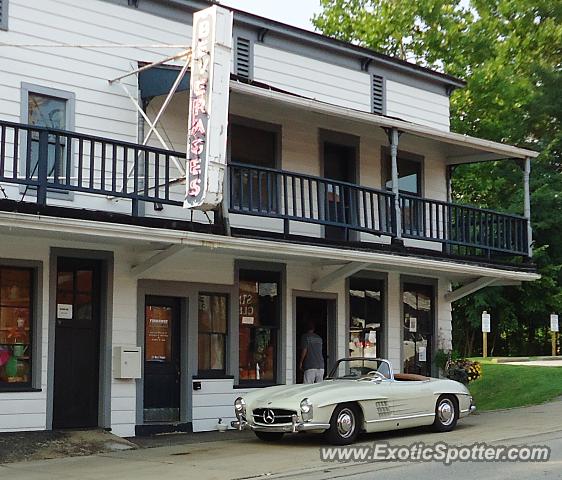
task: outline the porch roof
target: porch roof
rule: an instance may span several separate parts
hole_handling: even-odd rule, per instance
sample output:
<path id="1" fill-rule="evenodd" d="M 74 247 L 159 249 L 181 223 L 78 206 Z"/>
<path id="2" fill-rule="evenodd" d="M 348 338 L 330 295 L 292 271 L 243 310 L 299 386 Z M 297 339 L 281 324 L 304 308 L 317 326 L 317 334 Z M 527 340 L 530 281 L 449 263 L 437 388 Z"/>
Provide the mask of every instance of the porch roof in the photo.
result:
<path id="1" fill-rule="evenodd" d="M 540 275 L 534 272 L 515 267 L 484 265 L 447 259 L 357 250 L 290 242 L 286 241 L 235 237 L 126 224 L 10 212 L 0 212 L 0 229 L 7 234 L 20 235 L 27 233 L 34 236 L 59 240 L 98 243 L 107 249 L 108 245 L 124 245 L 141 248 L 156 255 L 170 247 L 175 254 L 180 246 L 191 254 L 198 253 L 210 253 L 249 259 L 303 262 L 329 268 L 345 266 L 351 264 L 358 266 L 363 270 L 386 271 L 398 271 L 405 274 L 444 277 L 456 282 L 466 283 L 475 279 L 488 279 L 495 284 L 513 284 L 513 282 L 532 281 L 539 279 Z"/>
<path id="2" fill-rule="evenodd" d="M 238 94 L 258 97 L 266 101 L 291 106 L 295 108 L 384 128 L 395 128 L 402 132 L 448 144 L 447 164 L 451 165 L 504 159 L 516 159 L 535 158 L 540 154 L 536 151 L 470 136 L 437 129 L 396 118 L 352 109 L 327 103 L 287 92 L 262 84 L 255 85 L 251 83 L 231 79 L 231 90 Z"/>

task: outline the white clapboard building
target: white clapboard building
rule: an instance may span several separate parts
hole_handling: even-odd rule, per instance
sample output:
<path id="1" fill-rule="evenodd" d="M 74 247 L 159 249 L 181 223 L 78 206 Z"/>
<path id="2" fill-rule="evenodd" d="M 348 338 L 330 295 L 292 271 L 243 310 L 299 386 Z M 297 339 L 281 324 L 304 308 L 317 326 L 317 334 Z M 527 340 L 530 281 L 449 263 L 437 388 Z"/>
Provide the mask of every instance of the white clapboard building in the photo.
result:
<path id="1" fill-rule="evenodd" d="M 449 95 L 464 85 L 459 79 L 265 18 L 195 0 L 0 0 L 0 432 L 90 427 L 106 428 L 121 436 L 169 430 L 212 430 L 233 418 L 233 399 L 250 389 L 302 381 L 297 364 L 300 338 L 311 321 L 324 340 L 326 369 L 339 357 L 364 355 L 388 358 L 397 371 L 435 375 L 434 354 L 451 346 L 451 304 L 485 286 L 518 284 L 538 278 L 531 260 L 529 180 L 532 151 L 450 132 Z M 524 202 L 518 212 L 504 213 L 451 203 L 450 181 L 455 165 L 496 160 L 519 161 Z"/>

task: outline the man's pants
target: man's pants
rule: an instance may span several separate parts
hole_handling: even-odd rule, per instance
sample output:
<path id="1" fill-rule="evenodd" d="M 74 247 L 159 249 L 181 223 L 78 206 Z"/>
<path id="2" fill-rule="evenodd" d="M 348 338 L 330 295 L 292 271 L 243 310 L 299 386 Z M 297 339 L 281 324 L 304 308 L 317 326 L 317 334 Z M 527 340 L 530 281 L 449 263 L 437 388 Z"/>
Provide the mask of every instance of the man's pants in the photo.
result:
<path id="1" fill-rule="evenodd" d="M 324 369 L 306 369 L 308 370 L 304 370 L 304 374 L 303 383 L 306 384 L 311 384 L 321 382 L 323 381 L 324 373 Z"/>

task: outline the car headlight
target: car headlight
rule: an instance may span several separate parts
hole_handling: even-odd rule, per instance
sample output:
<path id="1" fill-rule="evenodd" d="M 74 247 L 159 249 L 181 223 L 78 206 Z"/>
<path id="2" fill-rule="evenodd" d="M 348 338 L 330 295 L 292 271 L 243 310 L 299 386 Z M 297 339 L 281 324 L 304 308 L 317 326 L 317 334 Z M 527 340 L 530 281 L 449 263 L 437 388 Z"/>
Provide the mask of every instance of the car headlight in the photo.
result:
<path id="1" fill-rule="evenodd" d="M 312 419 L 313 413 L 313 409 L 312 402 L 307 398 L 306 398 L 302 400 L 300 404 L 301 414 L 304 421 L 309 421 Z"/>
<path id="2" fill-rule="evenodd" d="M 246 404 L 243 398 L 239 397 L 235 400 L 234 404 L 235 412 L 237 416 L 237 417 L 242 416 L 246 414 Z"/>

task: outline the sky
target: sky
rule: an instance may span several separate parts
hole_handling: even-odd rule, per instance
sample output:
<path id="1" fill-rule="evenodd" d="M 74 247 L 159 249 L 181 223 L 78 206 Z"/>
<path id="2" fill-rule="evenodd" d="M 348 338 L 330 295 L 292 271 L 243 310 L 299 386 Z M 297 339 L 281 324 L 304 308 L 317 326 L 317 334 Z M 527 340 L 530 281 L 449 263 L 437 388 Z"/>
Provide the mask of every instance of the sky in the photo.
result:
<path id="1" fill-rule="evenodd" d="M 221 0 L 220 3 L 241 10 L 305 29 L 310 30 L 314 29 L 310 20 L 314 13 L 320 13 L 320 4 L 319 0 Z"/>

